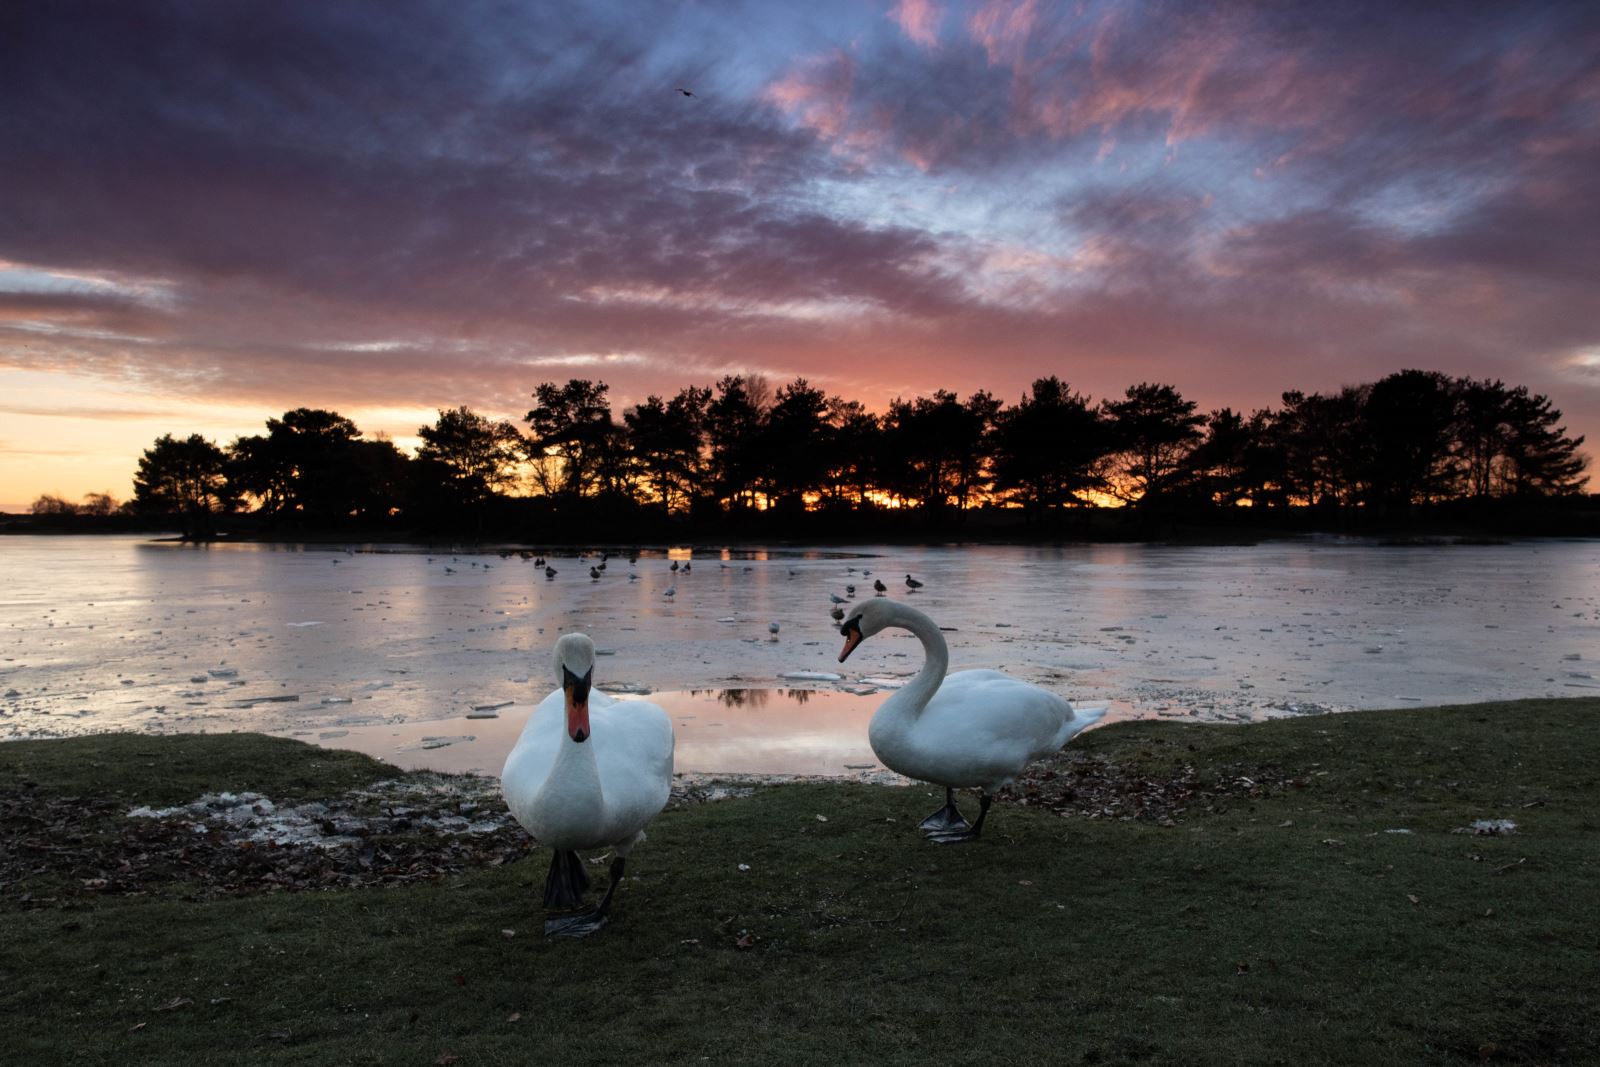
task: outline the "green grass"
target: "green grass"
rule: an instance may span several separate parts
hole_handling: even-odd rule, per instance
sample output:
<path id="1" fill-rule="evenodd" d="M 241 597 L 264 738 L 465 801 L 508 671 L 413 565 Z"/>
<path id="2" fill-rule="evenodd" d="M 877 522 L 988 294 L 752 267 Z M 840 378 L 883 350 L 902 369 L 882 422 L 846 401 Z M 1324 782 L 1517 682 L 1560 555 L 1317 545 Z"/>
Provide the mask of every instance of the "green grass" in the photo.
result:
<path id="1" fill-rule="evenodd" d="M 251 733 L 178 735 L 163 737 L 129 734 L 104 734 L 66 740 L 0 743 L 0 788 L 33 781 L 57 794 L 83 794 L 154 806 L 186 803 L 209 791 L 259 792 L 278 800 L 309 799 L 401 775 L 394 767 L 355 752 L 316 748 L 294 740 Z"/>
<path id="2" fill-rule="evenodd" d="M 928 789 L 796 785 L 663 813 L 632 861 L 613 926 L 585 942 L 545 941 L 537 895 L 548 855 L 418 888 L 248 896 L 192 902 L 153 898 L 92 899 L 0 915 L 0 1018 L 14 1062 L 223 1063 L 507 1063 L 1291 1063 L 1600 1062 L 1600 932 L 1595 887 L 1600 871 L 1600 700 L 1566 700 L 1348 714 L 1230 728 L 1135 722 L 1099 729 L 1073 743 L 1141 776 L 1193 765 L 1205 778 L 1290 777 L 1308 784 L 1191 808 L 1169 828 L 1149 822 L 1064 817 L 1012 804 L 997 805 L 983 842 L 953 849 L 926 845 L 911 827 L 937 800 Z M 111 791 L 142 802 L 183 800 L 220 787 L 317 796 L 390 771 L 365 760 L 238 734 L 211 738 L 113 738 L 0 744 L 0 790 L 27 776 L 38 790 Z M 1476 818 L 1515 818 L 1520 832 L 1494 838 L 1449 833 Z M 157 1012 L 176 996 L 194 1003 Z"/>

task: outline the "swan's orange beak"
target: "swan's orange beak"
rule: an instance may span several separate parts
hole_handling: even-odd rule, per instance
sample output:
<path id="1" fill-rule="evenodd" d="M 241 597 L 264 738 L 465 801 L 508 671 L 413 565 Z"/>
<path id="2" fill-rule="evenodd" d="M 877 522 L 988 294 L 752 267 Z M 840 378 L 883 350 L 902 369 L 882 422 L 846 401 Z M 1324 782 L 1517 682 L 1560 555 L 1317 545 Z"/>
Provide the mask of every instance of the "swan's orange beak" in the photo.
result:
<path id="1" fill-rule="evenodd" d="M 840 627 L 840 631 L 845 638 L 845 643 L 839 657 L 839 662 L 843 663 L 864 639 L 861 629 L 859 616 L 850 619 Z"/>
<path id="2" fill-rule="evenodd" d="M 567 729 L 569 735 L 573 741 L 581 743 L 587 740 L 591 734 L 588 702 L 593 670 L 580 678 L 563 666 L 563 684 Z"/>

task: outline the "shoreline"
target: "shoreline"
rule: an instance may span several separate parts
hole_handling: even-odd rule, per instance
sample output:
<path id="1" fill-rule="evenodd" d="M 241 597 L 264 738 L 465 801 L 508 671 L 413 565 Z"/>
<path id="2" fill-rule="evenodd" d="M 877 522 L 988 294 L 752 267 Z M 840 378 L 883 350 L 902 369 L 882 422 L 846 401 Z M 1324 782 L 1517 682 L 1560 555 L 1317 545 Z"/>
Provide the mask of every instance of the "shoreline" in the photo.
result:
<path id="1" fill-rule="evenodd" d="M 503 534 L 479 537 L 421 531 L 373 529 L 286 531 L 225 530 L 206 538 L 188 538 L 169 526 L 81 528 L 68 524 L 34 524 L 28 516 L 0 516 L 0 537 L 142 537 L 153 543 L 205 546 L 253 544 L 287 546 L 373 546 L 373 551 L 400 545 L 416 551 L 479 554 L 502 550 L 626 550 L 639 547 L 747 550 L 816 548 L 826 550 L 861 544 L 880 544 L 898 547 L 975 547 L 1150 544 L 1209 547 L 1246 546 L 1283 541 L 1325 541 L 1384 546 L 1439 547 L 1512 544 L 1523 541 L 1600 539 L 1600 521 L 1555 522 L 1529 529 L 1491 524 L 1452 522 L 1371 525 L 1217 524 L 1154 521 L 1118 523 L 1110 516 L 1104 521 L 1035 528 L 1017 525 L 916 529 L 870 526 L 844 534 L 825 529 L 797 538 L 764 536 L 760 531 L 682 532 L 652 529 L 646 537 L 630 541 L 572 535 L 532 538 Z"/>

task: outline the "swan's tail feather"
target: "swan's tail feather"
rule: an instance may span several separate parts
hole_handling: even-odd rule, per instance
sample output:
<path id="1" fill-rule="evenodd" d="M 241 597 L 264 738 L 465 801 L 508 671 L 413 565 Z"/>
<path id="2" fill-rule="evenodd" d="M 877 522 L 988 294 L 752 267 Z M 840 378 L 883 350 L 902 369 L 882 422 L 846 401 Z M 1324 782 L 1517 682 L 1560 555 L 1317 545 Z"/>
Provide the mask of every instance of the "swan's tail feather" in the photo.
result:
<path id="1" fill-rule="evenodd" d="M 1097 722 L 1107 713 L 1110 705 L 1106 702 L 1094 702 L 1090 703 L 1071 703 L 1073 715 L 1064 722 L 1055 746 L 1057 748 L 1063 747 L 1073 736 Z"/>
<path id="2" fill-rule="evenodd" d="M 554 850 L 544 890 L 544 905 L 546 909 L 562 910 L 578 908 L 583 904 L 584 893 L 589 888 L 590 880 L 582 860 L 574 850 Z"/>

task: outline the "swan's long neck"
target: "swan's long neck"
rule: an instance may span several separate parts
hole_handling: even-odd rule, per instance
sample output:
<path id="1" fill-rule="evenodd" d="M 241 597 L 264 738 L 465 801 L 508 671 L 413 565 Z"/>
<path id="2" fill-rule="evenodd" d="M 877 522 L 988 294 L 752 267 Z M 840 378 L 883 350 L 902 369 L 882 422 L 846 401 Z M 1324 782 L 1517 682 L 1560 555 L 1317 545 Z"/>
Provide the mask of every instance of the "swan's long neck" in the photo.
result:
<path id="1" fill-rule="evenodd" d="M 920 713 L 942 684 L 947 671 L 949 660 L 948 647 L 936 623 L 923 613 L 905 605 L 898 605 L 890 624 L 907 629 L 919 639 L 925 652 L 925 662 L 916 676 L 894 696 L 895 710 L 903 715 L 914 716 Z"/>

